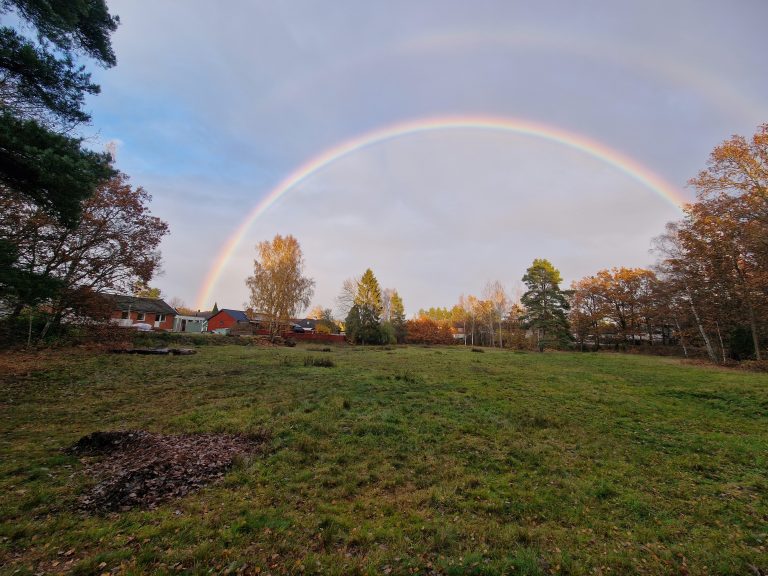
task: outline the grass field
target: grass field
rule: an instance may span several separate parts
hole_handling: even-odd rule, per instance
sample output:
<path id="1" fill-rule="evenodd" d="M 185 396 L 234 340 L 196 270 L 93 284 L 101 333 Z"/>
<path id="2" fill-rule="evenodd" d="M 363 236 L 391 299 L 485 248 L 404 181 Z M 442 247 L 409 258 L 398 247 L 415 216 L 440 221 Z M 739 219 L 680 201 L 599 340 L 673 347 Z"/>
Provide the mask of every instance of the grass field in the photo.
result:
<path id="1" fill-rule="evenodd" d="M 608 354 L 517 353 L 493 350 L 477 354 L 465 348 L 337 348 L 329 352 L 283 348 L 205 346 L 193 357 L 143 357 L 73 352 L 26 358 L 5 356 L 0 395 L 0 567 L 1 573 L 302 573 L 355 574 L 763 574 L 768 568 L 768 376 L 683 364 L 679 360 Z M 268 452 L 238 464 L 219 482 L 155 509 L 96 515 L 76 510 L 77 495 L 92 481 L 82 474 L 82 462 L 61 450 L 93 430 L 144 429 L 156 432 L 272 432 Z"/>

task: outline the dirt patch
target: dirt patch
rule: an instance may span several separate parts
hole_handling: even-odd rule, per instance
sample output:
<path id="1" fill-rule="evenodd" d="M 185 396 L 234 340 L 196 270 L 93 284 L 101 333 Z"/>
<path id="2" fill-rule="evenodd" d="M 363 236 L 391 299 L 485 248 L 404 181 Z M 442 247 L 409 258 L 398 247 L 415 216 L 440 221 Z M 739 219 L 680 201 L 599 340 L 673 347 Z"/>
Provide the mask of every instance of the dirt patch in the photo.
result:
<path id="1" fill-rule="evenodd" d="M 197 353 L 196 349 L 184 348 L 115 348 L 110 350 L 110 353 L 118 354 L 141 355 L 193 355 Z"/>
<path id="2" fill-rule="evenodd" d="M 249 436 L 226 434 L 164 435 L 140 431 L 101 431 L 85 436 L 67 450 L 80 457 L 85 466 L 85 473 L 96 479 L 97 483 L 78 499 L 80 508 L 91 511 L 124 511 L 135 507 L 152 508 L 170 499 L 182 497 L 220 478 L 235 462 L 265 449 L 269 440 L 267 432 Z"/>

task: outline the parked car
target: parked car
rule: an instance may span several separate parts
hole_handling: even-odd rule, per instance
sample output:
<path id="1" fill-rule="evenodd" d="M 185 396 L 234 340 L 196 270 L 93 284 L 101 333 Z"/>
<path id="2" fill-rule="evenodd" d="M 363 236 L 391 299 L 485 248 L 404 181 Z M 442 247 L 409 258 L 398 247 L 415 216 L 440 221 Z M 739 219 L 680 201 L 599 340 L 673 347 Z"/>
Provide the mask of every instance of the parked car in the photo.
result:
<path id="1" fill-rule="evenodd" d="M 306 330 L 301 326 L 297 324 L 292 324 L 291 327 L 292 332 L 297 333 L 304 333 Z"/>

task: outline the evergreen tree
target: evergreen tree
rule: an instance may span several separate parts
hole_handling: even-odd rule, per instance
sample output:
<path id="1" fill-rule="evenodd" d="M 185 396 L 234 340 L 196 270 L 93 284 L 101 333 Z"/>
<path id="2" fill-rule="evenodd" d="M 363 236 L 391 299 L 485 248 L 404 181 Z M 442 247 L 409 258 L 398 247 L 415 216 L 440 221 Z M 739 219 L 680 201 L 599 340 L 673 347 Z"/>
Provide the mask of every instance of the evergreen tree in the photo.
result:
<path id="1" fill-rule="evenodd" d="M 67 2 L 53 2 L 42 0 L 0 0 L 0 14 L 14 11 L 21 22 L 15 28 L 8 26 L 0 27 L 0 99 L 2 106 L 0 117 L 0 184 L 9 192 L 20 194 L 56 215 L 65 225 L 74 226 L 79 216 L 81 203 L 94 192 L 97 186 L 114 175 L 107 154 L 98 154 L 82 149 L 82 139 L 70 136 L 74 126 L 88 121 L 91 117 L 82 109 L 87 95 L 99 93 L 99 86 L 93 83 L 82 65 L 75 63 L 75 55 L 86 55 L 105 67 L 113 66 L 116 61 L 110 42 L 110 35 L 117 27 L 119 20 L 110 15 L 104 0 L 71 0 Z M 26 36 L 31 30 L 36 33 L 32 39 Z"/>
<path id="2" fill-rule="evenodd" d="M 379 284 L 371 269 L 367 269 L 361 278 L 358 284 L 354 304 L 362 308 L 367 308 L 369 312 L 378 322 L 382 313 L 382 298 L 381 289 Z"/>
<path id="3" fill-rule="evenodd" d="M 406 339 L 407 335 L 406 320 L 403 302 L 397 291 L 394 291 L 390 300 L 390 322 L 394 330 L 395 338 L 398 343 L 404 343 Z"/>
<path id="4" fill-rule="evenodd" d="M 350 341 L 365 344 L 376 344 L 381 342 L 380 322 L 382 311 L 382 297 L 380 285 L 371 270 L 367 269 L 357 284 L 357 288 L 353 304 L 346 318 L 346 333 Z"/>
<path id="5" fill-rule="evenodd" d="M 521 280 L 529 287 L 520 300 L 526 310 L 523 319 L 526 327 L 534 331 L 540 351 L 551 345 L 563 346 L 568 343 L 571 338 L 566 312 L 569 308 L 566 293 L 560 289 L 559 284 L 562 280 L 559 272 L 547 259 L 536 259 Z"/>

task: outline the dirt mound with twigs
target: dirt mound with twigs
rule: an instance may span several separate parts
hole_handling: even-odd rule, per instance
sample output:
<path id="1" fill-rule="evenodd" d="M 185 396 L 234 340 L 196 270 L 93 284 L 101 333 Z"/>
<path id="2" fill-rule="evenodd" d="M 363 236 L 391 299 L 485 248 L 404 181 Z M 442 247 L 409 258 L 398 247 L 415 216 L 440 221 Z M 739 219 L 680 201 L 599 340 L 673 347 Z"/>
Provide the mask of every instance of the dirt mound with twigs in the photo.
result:
<path id="1" fill-rule="evenodd" d="M 99 431 L 85 436 L 67 450 L 80 457 L 85 467 L 85 473 L 96 480 L 96 484 L 79 498 L 79 508 L 91 511 L 124 511 L 135 507 L 152 508 L 170 499 L 182 497 L 222 477 L 233 464 L 253 454 L 264 452 L 270 436 L 265 432 L 248 436 L 228 434 L 203 434 L 163 435 L 139 430 L 129 431 Z"/>

